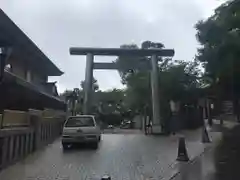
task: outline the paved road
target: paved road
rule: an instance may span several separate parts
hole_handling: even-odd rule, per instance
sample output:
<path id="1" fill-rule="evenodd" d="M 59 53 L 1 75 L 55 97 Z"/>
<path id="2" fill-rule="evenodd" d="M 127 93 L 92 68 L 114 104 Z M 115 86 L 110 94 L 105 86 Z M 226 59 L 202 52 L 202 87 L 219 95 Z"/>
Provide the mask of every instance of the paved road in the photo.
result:
<path id="1" fill-rule="evenodd" d="M 111 129 L 104 129 L 102 132 L 102 133 L 107 134 L 140 134 L 144 133 L 140 130 L 136 129 L 126 129 L 115 128 Z"/>
<path id="2" fill-rule="evenodd" d="M 145 136 L 142 134 L 104 134 L 102 140 L 101 144 L 98 150 L 85 149 L 75 149 L 65 152 L 62 151 L 60 140 L 59 140 L 40 151 L 28 157 L 22 162 L 16 164 L 4 170 L 0 174 L 0 179 L 4 180 L 83 180 L 100 179 L 101 175 L 110 174 L 113 180 L 124 180 L 161 179 L 170 172 L 174 171 L 174 167 L 177 151 L 178 137 L 163 137 Z M 204 147 L 199 141 L 199 132 L 189 132 L 187 141 L 190 157 L 200 153 Z"/>

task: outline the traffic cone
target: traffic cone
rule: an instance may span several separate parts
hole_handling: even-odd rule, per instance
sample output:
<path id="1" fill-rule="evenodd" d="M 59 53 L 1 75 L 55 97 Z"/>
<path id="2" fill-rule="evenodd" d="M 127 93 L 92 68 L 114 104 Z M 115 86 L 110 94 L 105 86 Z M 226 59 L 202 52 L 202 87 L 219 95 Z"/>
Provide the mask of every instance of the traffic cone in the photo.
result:
<path id="1" fill-rule="evenodd" d="M 206 128 L 204 124 L 202 130 L 202 143 L 210 143 L 211 142 Z"/>
<path id="2" fill-rule="evenodd" d="M 189 161 L 189 159 L 187 151 L 185 142 L 185 138 L 184 137 L 180 137 L 179 139 L 178 150 L 178 154 L 177 161 Z"/>

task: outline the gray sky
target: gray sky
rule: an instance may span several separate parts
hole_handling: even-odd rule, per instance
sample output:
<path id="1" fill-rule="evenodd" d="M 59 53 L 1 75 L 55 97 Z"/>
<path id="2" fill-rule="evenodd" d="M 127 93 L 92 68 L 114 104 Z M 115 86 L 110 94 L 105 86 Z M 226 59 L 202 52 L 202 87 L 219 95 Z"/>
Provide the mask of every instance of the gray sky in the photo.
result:
<path id="1" fill-rule="evenodd" d="M 119 47 L 121 44 L 136 43 L 140 45 L 142 41 L 147 40 L 156 41 L 164 43 L 166 48 L 175 48 L 175 59 L 192 60 L 196 52 L 196 48 L 198 44 L 195 38 L 196 32 L 194 28 L 195 23 L 199 20 L 208 17 L 213 13 L 213 9 L 219 5 L 222 1 L 212 0 L 0 0 L 0 6 L 5 12 L 39 47 L 65 74 L 58 78 L 50 78 L 50 80 L 57 80 L 60 93 L 66 89 L 68 89 L 80 86 L 80 81 L 84 79 L 85 59 L 84 57 L 69 55 L 69 47 L 74 46 L 114 47 Z M 119 74 L 115 71 L 95 71 L 94 75 L 98 81 L 101 89 L 109 89 L 115 87 L 117 88 L 122 87 L 120 81 Z M 94 61 L 112 61 L 115 57 L 96 57 Z"/>

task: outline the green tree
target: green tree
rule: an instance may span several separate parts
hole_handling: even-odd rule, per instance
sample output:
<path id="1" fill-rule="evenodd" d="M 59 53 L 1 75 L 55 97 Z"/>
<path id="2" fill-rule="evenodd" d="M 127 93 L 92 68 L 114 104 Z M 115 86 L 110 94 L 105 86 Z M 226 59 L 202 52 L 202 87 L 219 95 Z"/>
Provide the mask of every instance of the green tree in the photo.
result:
<path id="1" fill-rule="evenodd" d="M 220 99 L 232 99 L 234 106 L 235 112 L 239 112 L 239 106 L 238 101 L 240 98 L 240 68 L 239 70 L 240 63 L 239 59 L 240 51 L 240 0 L 229 0 L 224 3 L 219 7 L 215 11 L 214 15 L 213 15 L 205 21 L 201 21 L 196 24 L 197 34 L 197 38 L 202 46 L 198 50 L 197 59 L 201 61 L 204 65 L 205 69 L 205 76 L 211 79 L 211 84 L 215 91 L 215 95 Z"/>
<path id="2" fill-rule="evenodd" d="M 92 85 L 94 92 L 98 90 L 99 90 L 99 86 L 96 79 L 93 77 L 92 84 Z M 83 91 L 84 89 L 84 87 L 85 81 L 81 81 L 80 85 L 82 89 Z"/>
<path id="3" fill-rule="evenodd" d="M 70 112 L 71 110 L 71 114 L 74 115 L 78 113 L 81 114 L 83 109 L 82 110 L 83 105 L 84 91 L 84 81 L 80 81 L 82 82 L 80 84 L 81 88 L 75 88 L 72 90 L 65 90 L 60 96 L 67 102 L 69 109 Z M 93 79 L 93 88 L 94 92 L 98 90 L 99 88 L 99 86 L 96 79 L 94 77 Z"/>
<path id="4" fill-rule="evenodd" d="M 124 90 L 120 89 L 115 89 L 115 88 L 110 90 L 104 91 L 99 91 L 95 93 L 95 94 L 94 104 L 98 104 L 96 105 L 101 106 L 101 111 L 105 113 L 112 113 L 116 111 L 120 112 L 124 111 L 124 97 L 125 99 L 124 93 L 125 95 Z"/>
<path id="5" fill-rule="evenodd" d="M 197 57 L 200 61 L 204 63 L 205 67 L 206 75 L 212 79 L 212 84 L 218 84 L 223 91 L 223 93 L 230 92 L 234 92 L 229 94 L 239 96 L 240 84 L 238 80 L 240 76 L 240 72 L 239 68 L 240 62 L 238 59 L 240 54 L 240 15 L 240 1 L 236 0 L 232 0 L 226 2 L 216 9 L 214 15 L 207 19 L 208 20 L 198 22 L 196 26 L 197 32 L 198 30 L 197 37 L 198 41 L 199 41 L 203 47 L 199 48 Z"/>
<path id="6" fill-rule="evenodd" d="M 60 95 L 64 100 L 65 98 L 66 103 L 68 104 L 69 110 L 70 111 L 72 115 L 76 115 L 75 114 L 80 112 L 81 110 L 79 105 L 81 102 L 82 92 L 79 88 L 75 88 L 72 90 L 66 90 Z"/>
<path id="7" fill-rule="evenodd" d="M 117 58 L 114 62 L 120 67 L 119 72 L 119 74 L 121 78 L 122 83 L 125 84 L 127 83 L 127 78 L 131 76 L 133 72 L 133 69 L 129 68 L 126 68 L 135 64 L 139 61 L 139 57 L 137 57 L 121 56 Z M 121 46 L 120 47 L 120 48 L 125 49 L 138 49 L 139 47 L 135 44 L 126 44 Z"/>
<path id="8" fill-rule="evenodd" d="M 126 93 L 128 98 L 126 98 L 129 108 L 134 109 L 137 111 L 139 111 L 143 112 L 143 110 L 146 105 L 150 106 L 151 98 L 150 72 L 147 70 L 141 71 L 137 69 L 133 69 L 134 65 L 144 62 L 146 63 L 150 63 L 150 59 L 147 57 L 137 57 L 121 56 L 115 60 L 115 64 L 116 62 L 121 68 L 120 67 L 119 72 L 123 85 L 124 83 L 127 87 Z M 156 48 L 162 48 L 165 46 L 164 45 L 160 43 L 156 43 L 149 41 L 144 41 L 141 46 L 142 49 L 145 49 L 153 47 Z M 121 46 L 120 47 L 120 48 L 129 49 L 139 49 L 139 47 L 135 44 L 126 44 Z M 132 67 L 130 68 L 127 67 Z"/>
<path id="9" fill-rule="evenodd" d="M 190 62 L 180 61 L 174 61 L 168 58 L 163 58 L 159 57 L 159 87 L 160 91 L 159 100 L 161 105 L 160 108 L 161 114 L 164 120 L 168 121 L 170 117 L 170 111 L 169 102 L 171 99 L 184 102 L 188 102 L 196 96 L 197 89 L 200 84 L 200 77 L 201 73 L 198 61 L 196 60 Z M 151 76 L 149 71 L 141 71 L 137 69 L 133 69 L 129 72 L 127 68 L 119 69 L 119 73 L 122 79 L 122 81 L 126 86 L 126 102 L 131 110 L 143 113 L 146 106 L 150 107 L 149 115 L 151 116 L 152 95 L 151 94 Z M 141 61 L 148 61 L 150 64 L 150 59 L 147 57 L 120 57 L 115 61 L 125 67 L 132 67 L 131 63 L 138 63 Z M 148 41 L 142 43 L 142 48 L 164 48 L 164 45 L 161 43 L 155 43 Z M 131 45 L 124 45 L 124 48 L 138 48 L 138 46 L 130 44 Z"/>

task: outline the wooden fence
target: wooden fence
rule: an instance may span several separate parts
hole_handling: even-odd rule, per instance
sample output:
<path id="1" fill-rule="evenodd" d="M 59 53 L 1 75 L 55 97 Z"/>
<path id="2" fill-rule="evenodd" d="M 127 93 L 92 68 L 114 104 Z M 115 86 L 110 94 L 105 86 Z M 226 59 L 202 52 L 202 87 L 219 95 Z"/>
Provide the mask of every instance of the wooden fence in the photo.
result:
<path id="1" fill-rule="evenodd" d="M 9 127 L 0 129 L 0 170 L 20 160 L 42 147 L 54 141 L 58 137 L 60 136 L 62 130 L 62 126 L 65 119 L 64 117 L 52 117 L 44 118 L 35 114 L 30 114 L 29 118 L 30 120 L 30 125 L 27 127 Z"/>

